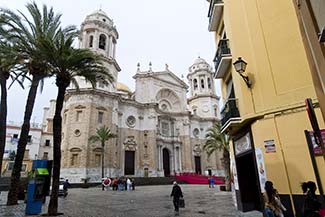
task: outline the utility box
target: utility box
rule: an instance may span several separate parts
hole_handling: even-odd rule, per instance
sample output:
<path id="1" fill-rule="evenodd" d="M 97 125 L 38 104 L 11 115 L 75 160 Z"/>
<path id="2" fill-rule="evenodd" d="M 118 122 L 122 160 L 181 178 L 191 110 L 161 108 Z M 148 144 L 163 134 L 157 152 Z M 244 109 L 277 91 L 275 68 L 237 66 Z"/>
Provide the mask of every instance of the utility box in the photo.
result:
<path id="1" fill-rule="evenodd" d="M 41 213 L 43 201 L 47 194 L 49 188 L 49 184 L 48 180 L 50 179 L 50 174 L 48 170 L 48 167 L 49 161 L 45 160 L 34 160 L 33 163 L 32 169 L 32 173 L 29 179 L 27 191 L 27 201 L 25 213 L 27 215 L 36 215 Z"/>

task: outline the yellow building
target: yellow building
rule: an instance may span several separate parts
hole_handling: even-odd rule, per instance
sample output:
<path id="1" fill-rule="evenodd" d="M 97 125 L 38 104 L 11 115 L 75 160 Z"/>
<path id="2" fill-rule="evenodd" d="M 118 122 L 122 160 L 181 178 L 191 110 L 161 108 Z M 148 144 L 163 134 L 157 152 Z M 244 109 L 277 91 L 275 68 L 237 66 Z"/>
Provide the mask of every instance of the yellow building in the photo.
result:
<path id="1" fill-rule="evenodd" d="M 305 98 L 312 98 L 316 114 L 321 129 L 324 129 L 324 118 L 319 107 L 318 94 L 324 99 L 324 90 L 319 88 L 323 81 L 315 81 L 314 75 L 322 70 L 325 77 L 324 65 L 316 65 L 314 53 L 307 49 L 306 31 L 303 27 L 298 4 L 300 1 L 223 0 L 209 0 L 210 5 L 208 14 L 209 20 L 209 30 L 215 34 L 216 52 L 214 59 L 215 65 L 215 78 L 221 80 L 223 103 L 221 113 L 222 131 L 231 136 L 231 154 L 234 165 L 233 169 L 238 208 L 244 211 L 264 209 L 260 192 L 263 191 L 265 180 L 271 180 L 279 192 L 282 200 L 288 210 L 287 215 L 292 216 L 301 212 L 303 195 L 300 186 L 303 181 L 316 181 L 316 177 L 309 152 L 304 130 L 313 130 L 306 111 Z M 325 165 L 323 156 L 316 156 L 317 166 L 321 183 L 321 187 L 325 188 Z M 316 16 L 325 16 L 325 5 L 319 0 L 314 0 L 310 2 L 319 3 Z M 233 65 L 240 57 L 247 63 L 247 67 L 242 70 L 236 69 Z M 318 52 L 316 57 L 323 60 L 316 62 L 322 64 L 324 60 L 324 44 L 320 43 L 316 44 L 323 53 Z"/>

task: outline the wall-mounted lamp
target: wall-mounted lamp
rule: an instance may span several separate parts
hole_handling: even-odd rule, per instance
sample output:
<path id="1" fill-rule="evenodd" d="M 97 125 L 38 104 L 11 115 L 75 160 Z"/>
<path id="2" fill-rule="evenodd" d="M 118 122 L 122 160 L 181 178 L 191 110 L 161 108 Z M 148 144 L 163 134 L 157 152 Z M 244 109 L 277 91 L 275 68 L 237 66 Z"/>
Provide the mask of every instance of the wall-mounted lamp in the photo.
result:
<path id="1" fill-rule="evenodd" d="M 235 68 L 235 69 L 243 79 L 247 85 L 249 89 L 251 87 L 252 83 L 248 76 L 243 74 L 245 72 L 247 64 L 241 57 L 238 57 L 238 58 L 233 64 Z"/>

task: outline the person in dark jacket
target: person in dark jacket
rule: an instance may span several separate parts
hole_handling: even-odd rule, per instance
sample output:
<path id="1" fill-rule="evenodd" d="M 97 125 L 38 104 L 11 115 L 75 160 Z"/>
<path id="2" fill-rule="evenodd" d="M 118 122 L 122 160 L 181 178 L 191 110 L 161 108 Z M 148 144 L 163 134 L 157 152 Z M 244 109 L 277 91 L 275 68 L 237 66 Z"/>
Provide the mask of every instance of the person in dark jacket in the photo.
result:
<path id="1" fill-rule="evenodd" d="M 178 215 L 179 213 L 179 200 L 182 196 L 183 197 L 182 191 L 180 187 L 175 180 L 173 183 L 173 188 L 170 196 L 173 197 L 173 202 L 175 209 L 175 214 Z"/>
<path id="2" fill-rule="evenodd" d="M 135 190 L 135 179 L 134 178 L 130 181 L 132 181 L 132 190 Z"/>
<path id="3" fill-rule="evenodd" d="M 70 186 L 70 184 L 67 178 L 63 184 L 64 196 L 65 197 L 66 197 L 68 193 L 68 189 Z"/>
<path id="4" fill-rule="evenodd" d="M 311 181 L 307 181 L 309 182 L 303 182 L 301 186 L 304 194 L 306 194 L 303 209 L 303 216 L 306 217 L 320 217 L 319 211 L 321 207 L 321 205 L 316 196 L 315 192 L 317 188 L 315 183 Z"/>

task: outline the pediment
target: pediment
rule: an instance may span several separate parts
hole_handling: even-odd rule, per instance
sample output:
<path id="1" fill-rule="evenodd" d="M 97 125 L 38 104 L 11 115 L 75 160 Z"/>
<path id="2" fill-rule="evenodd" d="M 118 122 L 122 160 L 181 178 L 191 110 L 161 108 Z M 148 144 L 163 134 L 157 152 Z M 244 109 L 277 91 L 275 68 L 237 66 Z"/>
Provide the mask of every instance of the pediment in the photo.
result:
<path id="1" fill-rule="evenodd" d="M 173 73 L 174 72 L 168 71 L 164 71 L 160 72 L 157 72 L 153 74 L 153 77 L 165 82 L 180 86 L 186 89 L 188 88 L 188 85 Z"/>

